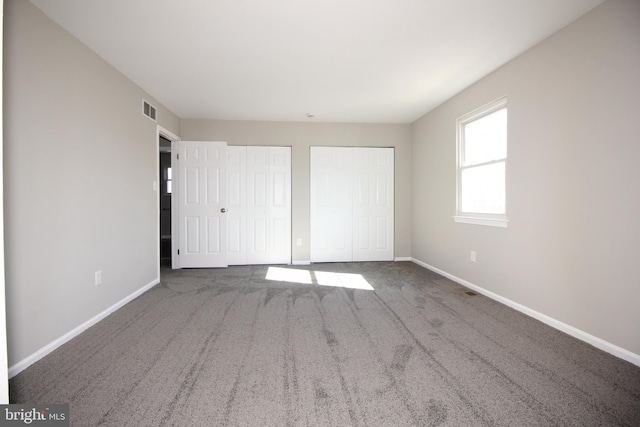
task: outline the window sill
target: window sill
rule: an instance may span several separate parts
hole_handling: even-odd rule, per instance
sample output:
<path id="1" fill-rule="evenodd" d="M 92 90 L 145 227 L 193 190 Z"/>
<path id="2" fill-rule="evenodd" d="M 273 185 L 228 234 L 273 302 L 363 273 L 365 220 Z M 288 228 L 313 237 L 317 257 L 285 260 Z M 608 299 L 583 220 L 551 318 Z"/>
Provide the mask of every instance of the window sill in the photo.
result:
<path id="1" fill-rule="evenodd" d="M 454 216 L 454 221 L 458 223 L 463 223 L 488 226 L 506 228 L 508 225 L 508 220 L 504 219 L 499 219 L 485 218 L 466 216 Z"/>

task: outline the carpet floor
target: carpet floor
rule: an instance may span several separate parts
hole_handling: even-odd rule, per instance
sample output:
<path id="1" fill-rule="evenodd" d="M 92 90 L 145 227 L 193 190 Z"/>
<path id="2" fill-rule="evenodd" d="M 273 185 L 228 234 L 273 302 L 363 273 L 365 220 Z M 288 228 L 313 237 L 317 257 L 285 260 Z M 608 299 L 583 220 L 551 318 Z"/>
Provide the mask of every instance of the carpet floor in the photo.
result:
<path id="1" fill-rule="evenodd" d="M 11 403 L 70 403 L 71 426 L 566 426 L 640 426 L 640 369 L 483 296 L 472 293 L 449 280 L 409 262 L 317 264 L 306 266 L 246 266 L 201 270 L 162 270 L 161 283 L 10 380 Z"/>

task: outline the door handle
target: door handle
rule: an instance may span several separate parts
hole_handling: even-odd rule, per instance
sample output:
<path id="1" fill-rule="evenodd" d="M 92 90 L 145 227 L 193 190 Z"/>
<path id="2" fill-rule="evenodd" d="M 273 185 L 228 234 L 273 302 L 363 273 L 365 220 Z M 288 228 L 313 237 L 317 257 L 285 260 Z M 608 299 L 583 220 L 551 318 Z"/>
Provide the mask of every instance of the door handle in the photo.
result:
<path id="1" fill-rule="evenodd" d="M 221 213 L 225 213 L 226 211 L 226 209 L 225 208 L 221 208 L 220 211 Z"/>

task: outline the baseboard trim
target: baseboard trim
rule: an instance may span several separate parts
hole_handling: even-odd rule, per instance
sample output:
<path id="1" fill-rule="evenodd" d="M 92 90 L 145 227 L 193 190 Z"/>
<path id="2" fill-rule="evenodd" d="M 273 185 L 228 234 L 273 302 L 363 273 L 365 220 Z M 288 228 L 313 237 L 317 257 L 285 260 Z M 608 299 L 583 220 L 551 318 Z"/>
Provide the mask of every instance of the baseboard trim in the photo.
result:
<path id="1" fill-rule="evenodd" d="M 414 258 L 411 258 L 411 261 L 427 269 L 437 273 L 451 280 L 475 291 L 540 321 L 554 328 L 594 346 L 599 349 L 640 367 L 640 355 L 636 354 L 632 352 L 588 333 L 523 305 L 494 293 L 485 289 Z"/>
<path id="2" fill-rule="evenodd" d="M 408 261 L 410 262 L 414 260 L 410 257 L 396 257 L 395 259 L 394 257 L 394 262 L 401 262 Z"/>
<path id="3" fill-rule="evenodd" d="M 292 265 L 310 265 L 311 263 L 311 262 L 307 260 L 302 260 L 304 261 L 292 261 Z"/>
<path id="4" fill-rule="evenodd" d="M 9 379 L 13 377 L 31 365 L 44 357 L 62 345 L 69 341 L 108 316 L 126 304 L 139 296 L 160 282 L 159 277 L 116 303 L 82 324 L 45 346 L 35 352 L 17 363 L 9 367 L 8 372 Z"/>

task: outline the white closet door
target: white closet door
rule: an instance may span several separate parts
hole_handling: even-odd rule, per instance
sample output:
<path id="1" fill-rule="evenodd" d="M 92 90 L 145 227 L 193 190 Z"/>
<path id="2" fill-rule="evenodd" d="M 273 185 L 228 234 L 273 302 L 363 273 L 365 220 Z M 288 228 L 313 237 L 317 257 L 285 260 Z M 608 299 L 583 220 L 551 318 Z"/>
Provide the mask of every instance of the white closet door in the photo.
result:
<path id="1" fill-rule="evenodd" d="M 311 162 L 310 169 L 311 175 L 310 202 L 311 216 L 310 220 L 311 238 L 310 256 L 312 262 L 347 262 L 353 260 L 352 245 L 352 192 L 353 182 L 351 170 L 353 149 L 345 147 L 311 147 Z"/>
<path id="2" fill-rule="evenodd" d="M 269 162 L 270 168 L 269 172 L 270 204 L 270 226 L 268 230 L 269 254 L 269 263 L 278 264 L 291 262 L 291 147 L 269 147 Z"/>
<path id="3" fill-rule="evenodd" d="M 227 198 L 226 171 L 226 142 L 186 142 L 178 142 L 179 150 L 179 170 L 178 183 L 180 187 L 178 195 L 179 246 L 180 250 L 179 259 L 181 267 L 194 267 L 199 268 L 227 266 L 227 223 L 225 214 Z"/>
<path id="4" fill-rule="evenodd" d="M 291 151 L 290 147 L 271 147 L 252 146 L 246 147 L 247 171 L 247 264 L 272 264 L 290 263 L 291 259 Z"/>
<path id="5" fill-rule="evenodd" d="M 394 152 L 392 148 L 358 148 L 354 150 L 353 163 L 354 178 L 353 233 L 353 261 L 376 261 L 393 260 L 394 240 Z"/>
<path id="6" fill-rule="evenodd" d="M 247 260 L 249 264 L 265 264 L 269 262 L 268 245 L 269 203 L 269 163 L 268 147 L 247 147 L 247 233 L 248 239 Z"/>
<path id="7" fill-rule="evenodd" d="M 227 211 L 228 225 L 228 265 L 247 265 L 246 207 L 246 147 L 242 146 L 227 146 L 227 161 L 228 207 Z"/>
<path id="8" fill-rule="evenodd" d="M 393 260 L 394 236 L 394 157 L 392 148 L 334 147 L 311 147 L 311 224 L 311 262 L 336 262 Z"/>

